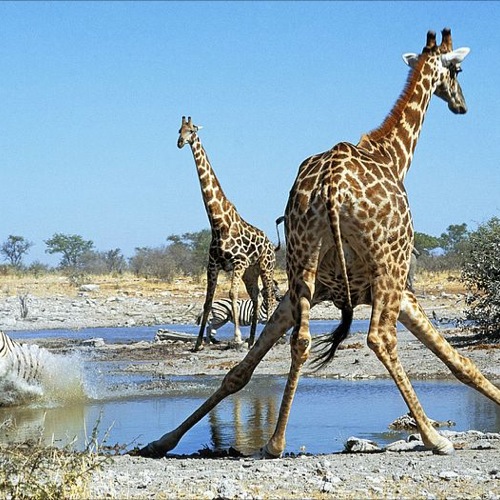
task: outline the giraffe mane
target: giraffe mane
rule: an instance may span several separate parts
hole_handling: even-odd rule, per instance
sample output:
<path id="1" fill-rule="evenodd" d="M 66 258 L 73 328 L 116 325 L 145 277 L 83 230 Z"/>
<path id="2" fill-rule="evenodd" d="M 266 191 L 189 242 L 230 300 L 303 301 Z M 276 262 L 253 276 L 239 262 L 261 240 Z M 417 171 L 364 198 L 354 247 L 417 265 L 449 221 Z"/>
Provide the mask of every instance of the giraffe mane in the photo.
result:
<path id="1" fill-rule="evenodd" d="M 380 126 L 368 133 L 366 137 L 371 140 L 377 141 L 381 140 L 388 135 L 400 119 L 404 110 L 414 91 L 421 71 L 424 64 L 428 58 L 428 54 L 424 53 L 419 57 L 417 62 L 414 67 L 410 69 L 405 86 L 403 90 L 395 104 Z"/>

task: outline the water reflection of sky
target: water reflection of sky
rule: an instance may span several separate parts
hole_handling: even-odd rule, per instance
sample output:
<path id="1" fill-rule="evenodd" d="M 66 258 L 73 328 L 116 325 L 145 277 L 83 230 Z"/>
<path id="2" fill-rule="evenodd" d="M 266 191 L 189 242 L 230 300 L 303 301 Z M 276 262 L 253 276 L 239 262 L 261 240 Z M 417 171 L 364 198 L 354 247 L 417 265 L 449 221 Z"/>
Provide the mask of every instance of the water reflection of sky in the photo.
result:
<path id="1" fill-rule="evenodd" d="M 10 420 L 14 425 L 0 427 L 0 441 L 34 439 L 42 433 L 46 441 L 63 444 L 78 436 L 78 446 L 83 447 L 97 421 L 100 438 L 110 445 L 118 443 L 129 447 L 146 444 L 176 427 L 220 385 L 221 377 L 168 377 L 164 379 L 152 379 L 148 376 L 122 373 L 124 362 L 97 363 L 87 362 L 84 369 L 85 400 L 37 402 L 30 406 L 14 408 L 0 408 L 0 423 Z M 408 411 L 392 380 L 372 380 L 350 381 L 302 377 L 292 410 L 287 433 L 287 451 L 297 452 L 304 446 L 307 452 L 320 453 L 340 451 L 349 436 L 372 439 L 382 445 L 405 436 L 388 430 L 388 424 Z M 173 453 L 192 453 L 206 446 L 224 448 L 233 446 L 247 454 L 262 447 L 273 432 L 285 382 L 285 377 L 256 376 L 243 390 L 225 400 L 183 438 Z M 414 385 L 421 401 L 429 416 L 437 420 L 453 420 L 457 424 L 454 430 L 476 429 L 481 431 L 500 432 L 500 407 L 458 381 L 416 381 Z M 48 330 L 11 333 L 12 338 L 21 339 L 51 337 L 78 339 L 101 337 L 108 343 L 152 341 L 159 327 L 197 334 L 197 325 L 158 325 L 147 327 L 113 328 L 92 328 L 77 330 Z M 337 325 L 335 321 L 313 321 L 310 326 L 313 335 L 326 333 Z M 367 332 L 368 321 L 354 321 L 352 332 Z M 234 326 L 227 324 L 218 333 L 219 338 L 231 338 Z"/>
<path id="2" fill-rule="evenodd" d="M 50 330 L 17 331 L 7 332 L 13 339 L 21 340 L 41 338 L 67 338 L 77 340 L 101 337 L 108 343 L 122 343 L 142 341 L 153 341 L 153 340 L 158 329 L 167 329 L 190 334 L 197 335 L 199 330 L 199 326 L 191 324 L 168 324 L 163 325 L 132 327 L 108 328 L 57 329 Z M 311 321 L 310 326 L 312 335 L 324 334 L 330 332 L 338 325 L 338 321 L 324 320 L 326 321 Z M 234 330 L 234 324 L 228 323 L 219 329 L 216 336 L 221 339 L 228 339 L 232 338 Z M 361 332 L 366 333 L 368 329 L 368 320 L 354 320 L 350 331 L 356 333 Z M 242 332 L 244 337 L 249 336 L 249 327 L 242 327 Z M 258 325 L 257 330 L 257 336 L 258 336 L 265 325 Z M 398 324 L 399 329 L 404 330 L 403 326 Z"/>
<path id="3" fill-rule="evenodd" d="M 106 444 L 144 445 L 176 427 L 218 387 L 221 379 L 217 377 L 168 377 L 154 390 L 141 392 L 141 380 L 136 378 L 131 385 L 116 385 L 112 391 L 102 390 L 97 398 L 54 407 L 36 408 L 0 408 L 0 422 L 10 418 L 16 421 L 18 436 L 1 429 L 0 440 L 32 438 L 41 427 L 46 440 L 62 444 L 77 435 L 81 447 L 98 420 L 100 439 L 106 438 Z M 340 451 L 348 437 L 354 436 L 371 439 L 383 445 L 403 436 L 388 430 L 388 423 L 408 411 L 393 382 L 388 380 L 353 381 L 305 378 L 301 379 L 287 430 L 287 451 L 297 452 L 304 446 L 307 452 L 318 453 Z M 183 438 L 173 453 L 192 453 L 206 446 L 225 448 L 232 446 L 246 453 L 259 449 L 273 432 L 285 381 L 285 377 L 256 376 L 241 392 L 226 399 Z M 414 383 L 417 392 L 430 417 L 439 420 L 454 420 L 457 424 L 452 430 L 474 429 L 493 432 L 500 432 L 500 408 L 475 391 L 458 382 L 440 381 L 423 381 Z"/>

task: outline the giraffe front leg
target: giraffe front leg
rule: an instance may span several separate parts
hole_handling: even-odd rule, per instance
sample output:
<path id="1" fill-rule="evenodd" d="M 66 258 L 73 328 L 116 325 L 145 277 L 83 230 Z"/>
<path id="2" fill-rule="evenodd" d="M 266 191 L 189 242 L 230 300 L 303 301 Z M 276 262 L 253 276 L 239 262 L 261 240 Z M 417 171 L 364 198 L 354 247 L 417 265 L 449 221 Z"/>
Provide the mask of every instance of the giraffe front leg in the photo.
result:
<path id="1" fill-rule="evenodd" d="M 163 457 L 169 451 L 176 447 L 181 438 L 197 423 L 209 413 L 220 402 L 228 396 L 242 389 L 250 380 L 255 369 L 266 354 L 278 340 L 293 324 L 290 302 L 286 296 L 267 325 L 256 343 L 248 352 L 241 362 L 230 370 L 223 380 L 220 387 L 201 405 L 175 429 L 147 445 L 138 452 L 141 456 L 153 458 Z"/>
<path id="2" fill-rule="evenodd" d="M 242 344 L 242 337 L 240 328 L 238 298 L 240 283 L 245 270 L 241 267 L 235 267 L 232 276 L 231 282 L 231 286 L 230 290 L 229 295 L 231 301 L 232 311 L 234 326 L 234 340 L 233 338 L 235 344 Z"/>
<path id="3" fill-rule="evenodd" d="M 201 350 L 205 329 L 211 309 L 218 279 L 218 269 L 213 260 L 209 256 L 209 262 L 207 268 L 207 287 L 202 317 L 200 324 L 200 328 L 195 346 L 192 350 L 196 351 Z"/>

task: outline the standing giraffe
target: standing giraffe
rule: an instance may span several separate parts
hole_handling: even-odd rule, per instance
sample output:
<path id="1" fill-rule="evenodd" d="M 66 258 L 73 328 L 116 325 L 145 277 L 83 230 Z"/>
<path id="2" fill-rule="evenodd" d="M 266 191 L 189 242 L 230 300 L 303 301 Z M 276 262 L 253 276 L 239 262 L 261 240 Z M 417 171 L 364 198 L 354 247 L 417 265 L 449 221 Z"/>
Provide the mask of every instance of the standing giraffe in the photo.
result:
<path id="1" fill-rule="evenodd" d="M 204 331 L 211 308 L 220 270 L 231 271 L 231 286 L 229 296 L 232 303 L 232 313 L 234 320 L 234 343 L 242 344 L 242 339 L 239 325 L 238 298 L 239 285 L 242 280 L 253 303 L 254 311 L 248 343 L 249 347 L 253 344 L 258 320 L 258 299 L 259 295 L 258 278 L 262 280 L 264 298 L 269 316 L 274 309 L 274 286 L 275 248 L 262 231 L 248 223 L 239 215 L 235 207 L 226 197 L 197 134 L 199 127 L 193 124 L 191 119 L 183 117 L 177 144 L 180 149 L 186 144 L 190 145 L 196 165 L 204 203 L 211 227 L 212 235 L 209 251 L 209 258 L 207 268 L 207 288 L 198 337 L 194 350 L 199 350 L 202 344 Z"/>
<path id="2" fill-rule="evenodd" d="M 396 323 L 398 319 L 423 343 L 443 361 L 458 379 L 500 404 L 500 390 L 487 380 L 470 360 L 459 354 L 434 327 L 410 290 L 405 287 L 413 241 L 412 222 L 403 180 L 409 166 L 428 105 L 433 94 L 445 100 L 453 113 L 465 114 L 466 106 L 457 78 L 461 63 L 470 49 L 453 50 L 450 29 L 444 29 L 439 47 L 434 33 L 429 32 L 422 54 L 404 54 L 404 58 L 411 68 L 406 86 L 391 112 L 379 128 L 361 138 L 357 146 L 347 143 L 339 143 L 328 151 L 308 158 L 302 163 L 291 191 L 285 213 L 285 230 L 287 238 L 287 269 L 289 289 L 254 346 L 242 361 L 227 374 L 218 390 L 178 427 L 142 449 L 140 453 L 146 456 L 160 456 L 173 449 L 184 434 L 224 398 L 245 386 L 259 362 L 288 328 L 293 327 L 291 339 L 291 366 L 274 434 L 261 451 L 263 457 L 279 457 L 285 449 L 285 431 L 301 368 L 310 354 L 309 310 L 322 300 L 331 300 L 342 312 L 342 322 L 330 336 L 330 346 L 319 359 L 320 364 L 331 360 L 340 342 L 347 336 L 355 305 L 366 304 L 373 306 L 367 343 L 390 373 L 415 420 L 425 446 L 440 455 L 454 452 L 453 444 L 433 428 L 423 410 L 397 355 Z"/>

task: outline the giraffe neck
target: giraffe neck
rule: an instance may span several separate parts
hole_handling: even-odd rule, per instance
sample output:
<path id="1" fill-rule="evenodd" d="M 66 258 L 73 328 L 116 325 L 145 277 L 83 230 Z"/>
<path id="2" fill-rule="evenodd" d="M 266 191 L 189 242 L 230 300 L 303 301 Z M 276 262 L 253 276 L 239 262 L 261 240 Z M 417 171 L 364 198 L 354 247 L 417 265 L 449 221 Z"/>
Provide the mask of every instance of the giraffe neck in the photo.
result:
<path id="1" fill-rule="evenodd" d="M 416 66 L 410 72 L 405 88 L 393 108 L 380 127 L 362 137 L 358 145 L 364 148 L 381 154 L 385 157 L 389 157 L 394 173 L 399 179 L 403 180 L 410 166 L 423 123 L 425 115 L 435 88 L 432 82 L 433 69 L 428 56 L 422 56 Z"/>
<path id="2" fill-rule="evenodd" d="M 227 212 L 231 209 L 232 205 L 226 197 L 211 165 L 205 150 L 197 134 L 190 145 L 194 158 L 197 169 L 203 199 L 206 211 L 212 228 L 219 225 L 222 220 L 222 214 Z"/>

